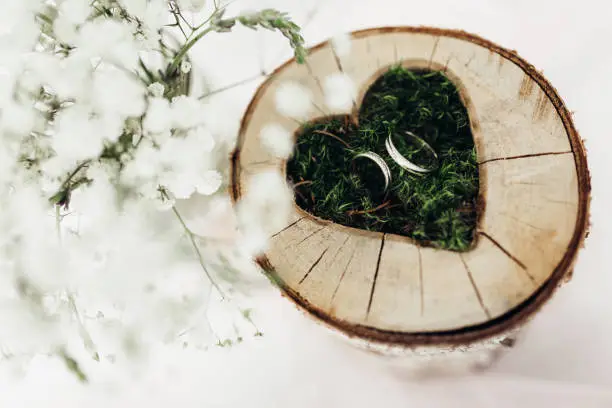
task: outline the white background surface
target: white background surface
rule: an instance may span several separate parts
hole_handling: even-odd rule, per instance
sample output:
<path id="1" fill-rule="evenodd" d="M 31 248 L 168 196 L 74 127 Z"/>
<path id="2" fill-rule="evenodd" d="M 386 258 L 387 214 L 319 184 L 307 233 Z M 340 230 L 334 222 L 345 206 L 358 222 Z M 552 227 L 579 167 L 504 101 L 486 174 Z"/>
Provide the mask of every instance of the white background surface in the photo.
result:
<path id="1" fill-rule="evenodd" d="M 242 345 L 233 348 L 159 356 L 159 361 L 142 381 L 127 389 L 106 393 L 102 390 L 77 388 L 57 367 L 40 367 L 18 385 L 0 382 L 0 407 L 66 407 L 70 406 L 105 407 L 320 407 L 542 407 L 612 407 L 612 222 L 609 217 L 612 197 L 612 133 L 610 128 L 612 87 L 611 3 L 604 0 L 563 1 L 541 0 L 422 0 L 237 0 L 229 10 L 255 9 L 270 6 L 291 12 L 297 22 L 305 25 L 304 36 L 311 45 L 339 32 L 384 25 L 426 25 L 467 30 L 513 50 L 543 71 L 575 114 L 575 124 L 587 144 L 593 185 L 592 226 L 586 248 L 581 252 L 572 283 L 564 287 L 525 331 L 522 341 L 489 372 L 477 376 L 440 378 L 417 382 L 381 359 L 361 353 L 332 338 L 271 289 L 263 287 L 257 295 L 257 322 L 265 331 L 264 338 L 250 338 Z M 268 33 L 258 34 L 244 28 L 236 33 L 204 40 L 196 49 L 194 59 L 214 81 L 214 87 L 221 87 L 274 68 L 291 54 L 283 39 Z M 237 131 L 238 121 L 259 82 L 254 81 L 217 95 L 210 103 L 220 114 L 237 116 L 230 128 Z M 169 377 L 160 367 L 173 362 L 176 370 Z"/>

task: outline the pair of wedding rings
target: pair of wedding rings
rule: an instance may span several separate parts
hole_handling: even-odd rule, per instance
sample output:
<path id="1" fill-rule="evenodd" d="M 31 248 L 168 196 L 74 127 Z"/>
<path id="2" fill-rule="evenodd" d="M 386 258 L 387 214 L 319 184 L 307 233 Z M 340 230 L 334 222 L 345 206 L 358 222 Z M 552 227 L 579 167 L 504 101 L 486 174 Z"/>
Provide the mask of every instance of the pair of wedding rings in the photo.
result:
<path id="1" fill-rule="evenodd" d="M 405 131 L 406 138 L 402 140 L 397 139 L 400 134 L 390 135 L 385 142 L 386 150 L 393 161 L 402 168 L 413 174 L 422 175 L 429 173 L 437 169 L 439 165 L 438 156 L 432 147 L 420 137 L 411 132 Z M 358 154 L 353 159 L 353 161 L 362 158 L 367 159 L 375 163 L 382 173 L 384 178 L 384 185 L 383 192 L 386 192 L 392 180 L 391 170 L 384 159 L 376 153 L 370 151 Z M 406 142 L 408 141 L 414 145 L 415 151 L 410 152 L 411 159 L 416 154 L 426 153 L 427 165 L 419 165 L 414 163 L 398 150 L 396 142 Z"/>

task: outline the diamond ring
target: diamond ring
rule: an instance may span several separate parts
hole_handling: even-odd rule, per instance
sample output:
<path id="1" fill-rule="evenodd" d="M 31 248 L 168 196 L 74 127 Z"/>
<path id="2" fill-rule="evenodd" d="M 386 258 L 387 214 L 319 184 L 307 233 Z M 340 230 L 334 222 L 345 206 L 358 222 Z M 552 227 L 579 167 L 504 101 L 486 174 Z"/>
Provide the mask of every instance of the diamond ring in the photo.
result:
<path id="1" fill-rule="evenodd" d="M 382 173 L 384 178 L 384 187 L 383 192 L 387 191 L 388 188 L 391 181 L 391 173 L 390 169 L 384 159 L 380 156 L 373 152 L 369 151 L 367 152 L 358 154 L 354 156 L 353 161 L 354 161 L 360 158 L 365 158 L 375 163 Z"/>
<path id="2" fill-rule="evenodd" d="M 389 136 L 385 142 L 385 146 L 390 157 L 396 163 L 402 168 L 414 174 L 422 175 L 433 171 L 437 169 L 439 165 L 438 156 L 432 147 L 420 137 L 411 132 L 405 131 L 406 137 L 399 137 L 403 135 L 397 133 Z M 422 163 L 416 164 L 412 162 L 415 158 L 419 158 Z M 425 158 L 421 153 L 426 153 Z"/>

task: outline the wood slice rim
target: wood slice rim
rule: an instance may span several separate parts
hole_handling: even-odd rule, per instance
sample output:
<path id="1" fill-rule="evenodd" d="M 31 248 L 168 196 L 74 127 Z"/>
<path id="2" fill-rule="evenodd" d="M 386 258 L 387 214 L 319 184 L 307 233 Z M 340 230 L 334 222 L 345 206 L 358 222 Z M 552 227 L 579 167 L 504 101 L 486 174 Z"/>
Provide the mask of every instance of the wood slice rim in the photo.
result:
<path id="1" fill-rule="evenodd" d="M 463 40 L 483 47 L 514 63 L 539 86 L 558 114 L 569 140 L 576 168 L 578 195 L 578 208 L 574 231 L 566 251 L 547 281 L 531 294 L 525 301 L 502 315 L 482 323 L 452 330 L 417 332 L 405 332 L 380 329 L 335 318 L 306 300 L 296 291 L 283 282 L 276 274 L 273 267 L 266 256 L 258 257 L 257 262 L 274 282 L 278 283 L 285 295 L 299 306 L 324 323 L 350 337 L 355 336 L 371 342 L 412 347 L 426 345 L 462 345 L 501 335 L 517 328 L 529 320 L 542 306 L 565 280 L 569 279 L 579 250 L 588 234 L 590 197 L 590 180 L 585 149 L 583 142 L 575 128 L 569 111 L 553 86 L 530 64 L 518 56 L 515 51 L 508 50 L 478 36 L 463 31 L 426 27 L 384 27 L 356 31 L 351 34 L 356 39 L 376 34 L 397 33 L 410 33 L 427 34 L 437 37 L 448 37 Z M 260 99 L 275 76 L 295 60 L 291 59 L 276 69 L 258 89 L 247 109 L 242 120 L 236 148 L 231 157 L 231 179 L 230 194 L 234 203 L 241 197 L 240 180 L 240 149 L 244 141 L 246 127 Z M 509 159 L 538 156 L 543 154 L 529 154 L 504 158 Z M 315 51 L 328 45 L 327 41 L 314 46 L 310 51 Z M 307 213 L 306 217 L 317 218 Z"/>

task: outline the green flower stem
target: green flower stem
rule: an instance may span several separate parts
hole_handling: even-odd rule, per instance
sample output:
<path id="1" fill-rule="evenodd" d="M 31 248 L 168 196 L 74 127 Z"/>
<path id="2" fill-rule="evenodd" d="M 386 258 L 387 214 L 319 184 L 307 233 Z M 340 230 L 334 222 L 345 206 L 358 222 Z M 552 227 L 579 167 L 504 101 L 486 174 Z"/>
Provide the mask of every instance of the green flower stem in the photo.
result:
<path id="1" fill-rule="evenodd" d="M 202 31 L 201 31 L 201 32 L 192 39 L 185 44 L 177 54 L 169 67 L 168 72 L 170 73 L 175 71 L 178 67 L 182 60 L 190 49 L 204 36 L 215 29 L 212 26 Z"/>
<path id="2" fill-rule="evenodd" d="M 187 225 L 180 213 L 177 209 L 176 206 L 172 206 L 172 209 L 176 217 L 181 224 L 191 243 L 198 258 L 201 267 L 205 273 L 207 277 L 213 286 L 219 293 L 224 300 L 227 297 L 224 292 L 216 282 L 213 278 L 205 264 L 203 256 L 198 245 L 196 241 L 196 236 Z M 162 191 L 162 193 L 166 199 L 169 199 L 168 195 Z"/>
<path id="3" fill-rule="evenodd" d="M 87 330 L 82 320 L 79 312 L 77 308 L 72 294 L 68 294 L 68 303 L 76 319 L 80 335 L 83 341 L 85 347 L 95 361 L 101 361 L 95 345 L 92 338 L 90 334 Z"/>

